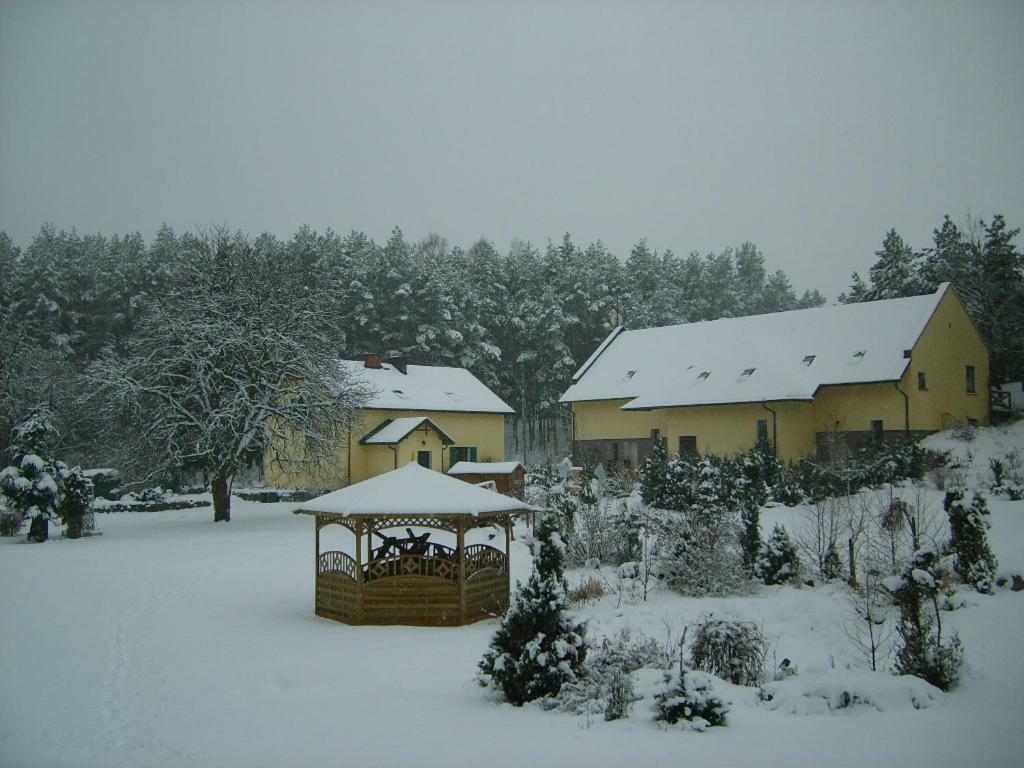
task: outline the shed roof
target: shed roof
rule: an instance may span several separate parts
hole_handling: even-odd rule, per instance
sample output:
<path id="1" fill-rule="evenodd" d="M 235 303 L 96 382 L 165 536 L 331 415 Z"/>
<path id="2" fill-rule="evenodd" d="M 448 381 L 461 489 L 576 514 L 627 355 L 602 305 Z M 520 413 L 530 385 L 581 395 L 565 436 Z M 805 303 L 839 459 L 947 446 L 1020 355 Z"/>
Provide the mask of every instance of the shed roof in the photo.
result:
<path id="1" fill-rule="evenodd" d="M 532 510 L 537 509 L 516 499 L 466 483 L 460 480 L 423 467 L 413 462 L 402 467 L 303 503 L 296 513 L 342 515 L 347 516 L 418 515 L 465 515 L 474 516 Z"/>
<path id="2" fill-rule="evenodd" d="M 403 440 L 425 423 L 431 428 L 438 432 L 443 442 L 451 445 L 456 441 L 427 417 L 404 417 L 384 422 L 360 440 L 361 443 L 369 445 L 395 445 Z"/>
<path id="3" fill-rule="evenodd" d="M 510 414 L 515 412 L 484 384 L 465 368 L 437 366 L 407 365 L 405 374 L 389 363 L 382 363 L 380 368 L 366 368 L 363 360 L 341 360 L 338 365 L 351 376 L 366 383 L 372 393 L 365 407 L 373 409 L 490 413 Z"/>
<path id="4" fill-rule="evenodd" d="M 520 462 L 479 462 L 459 461 L 449 469 L 447 474 L 454 475 L 495 474 L 512 474 L 518 469 L 524 468 Z"/>
<path id="5" fill-rule="evenodd" d="M 900 380 L 910 362 L 909 354 L 950 285 L 944 282 L 934 294 L 906 298 L 832 306 L 631 331 L 615 331 L 578 372 L 560 402 L 628 399 L 622 410 L 638 410 L 666 407 L 788 400 L 811 400 L 821 386 Z"/>

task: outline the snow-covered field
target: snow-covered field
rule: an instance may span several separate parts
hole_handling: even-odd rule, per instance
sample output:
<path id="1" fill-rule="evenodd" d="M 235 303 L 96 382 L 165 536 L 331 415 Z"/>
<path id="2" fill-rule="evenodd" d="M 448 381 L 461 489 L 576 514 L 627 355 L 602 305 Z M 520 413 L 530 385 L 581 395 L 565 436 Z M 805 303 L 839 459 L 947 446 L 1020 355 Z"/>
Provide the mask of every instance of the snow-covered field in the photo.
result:
<path id="1" fill-rule="evenodd" d="M 1024 730 L 1019 726 L 1024 690 L 1024 593 L 1001 589 L 993 596 L 968 595 L 968 606 L 945 615 L 964 642 L 968 669 L 958 690 L 929 699 L 920 687 L 850 669 L 858 661 L 841 629 L 844 586 L 764 587 L 744 597 L 696 600 L 657 590 L 646 602 L 612 594 L 581 608 L 592 638 L 626 629 L 667 641 L 709 611 L 755 618 L 773 642 L 777 661 L 788 656 L 800 669 L 793 686 L 769 705 L 758 703 L 755 689 L 721 686 L 732 705 L 728 727 L 695 733 L 654 724 L 647 702 L 636 704 L 629 719 L 615 722 L 499 703 L 474 681 L 475 668 L 497 623 L 491 621 L 456 629 L 350 627 L 313 616 L 313 522 L 290 514 L 293 504 L 257 504 L 235 500 L 230 524 L 213 524 L 211 509 L 97 515 L 100 537 L 27 546 L 23 538 L 0 540 L 0 766 L 189 766 L 538 765 L 543 766 L 816 765 L 1020 765 L 1024 760 Z M 1003 573 L 1024 572 L 1024 502 L 993 500 L 991 541 Z M 846 685 L 874 692 L 877 705 L 830 711 L 821 697 Z M 513 546 L 513 577 L 526 579 L 529 557 L 521 534 Z M 798 510 L 766 509 L 764 525 L 793 521 Z"/>

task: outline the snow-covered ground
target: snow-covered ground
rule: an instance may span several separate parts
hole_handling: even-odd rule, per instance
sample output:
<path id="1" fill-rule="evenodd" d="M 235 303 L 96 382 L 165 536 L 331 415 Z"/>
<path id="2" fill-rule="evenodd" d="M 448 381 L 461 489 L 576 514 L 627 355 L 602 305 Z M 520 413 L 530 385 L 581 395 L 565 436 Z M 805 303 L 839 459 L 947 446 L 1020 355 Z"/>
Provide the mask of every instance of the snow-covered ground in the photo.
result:
<path id="1" fill-rule="evenodd" d="M 959 689 L 933 698 L 920 687 L 858 671 L 855 656 L 841 628 L 844 587 L 834 583 L 813 588 L 763 587 L 744 597 L 696 600 L 657 590 L 646 602 L 612 593 L 581 608 L 592 638 L 625 630 L 667 641 L 708 612 L 746 616 L 760 622 L 775 647 L 776 662 L 787 656 L 799 667 L 798 683 L 769 705 L 758 703 L 755 689 L 721 686 L 732 707 L 728 726 L 697 733 L 656 726 L 644 701 L 635 706 L 629 719 L 616 722 L 502 704 L 474 681 L 475 668 L 497 623 L 491 621 L 456 629 L 350 627 L 313 616 L 313 522 L 290 514 L 295 504 L 257 504 L 234 500 L 230 524 L 213 524 L 211 509 L 97 515 L 101 537 L 33 545 L 4 538 L 0 548 L 0 766 L 195 766 L 530 765 L 551 766 L 806 765 L 1021 765 L 1024 754 L 1019 702 L 1024 701 L 1024 593 L 1001 589 L 993 596 L 968 595 L 968 604 L 944 618 L 964 641 L 968 667 Z M 993 499 L 991 540 L 1003 573 L 1024 572 L 1024 503 Z M 846 686 L 871 691 L 876 705 L 830 711 L 823 697 Z M 529 557 L 521 534 L 513 545 L 513 577 L 526 579 Z M 800 511 L 775 507 L 764 514 L 766 530 L 776 521 L 792 523 Z M 975 465 L 986 458 L 980 444 L 974 448 Z M 1021 430 L 1007 438 L 1024 447 Z M 930 490 L 929 502 L 941 504 L 941 494 Z"/>

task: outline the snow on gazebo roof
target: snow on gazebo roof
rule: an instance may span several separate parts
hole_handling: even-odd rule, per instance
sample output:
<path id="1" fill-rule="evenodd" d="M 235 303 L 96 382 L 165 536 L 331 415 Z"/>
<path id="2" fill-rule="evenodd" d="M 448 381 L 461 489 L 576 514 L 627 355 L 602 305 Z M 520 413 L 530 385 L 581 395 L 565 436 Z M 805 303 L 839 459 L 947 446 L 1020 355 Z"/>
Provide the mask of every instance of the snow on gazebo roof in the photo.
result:
<path id="1" fill-rule="evenodd" d="M 424 516 L 483 515 L 536 510 L 536 508 L 514 498 L 478 487 L 421 466 L 413 461 L 403 467 L 324 495 L 303 504 L 295 513 L 318 514 L 330 514 L 342 516 L 402 516 L 419 515 Z"/>
<path id="2" fill-rule="evenodd" d="M 511 462 L 481 462 L 459 461 L 449 469 L 447 474 L 452 475 L 497 474 L 512 474 L 518 469 L 523 467 L 521 463 L 513 461 Z"/>

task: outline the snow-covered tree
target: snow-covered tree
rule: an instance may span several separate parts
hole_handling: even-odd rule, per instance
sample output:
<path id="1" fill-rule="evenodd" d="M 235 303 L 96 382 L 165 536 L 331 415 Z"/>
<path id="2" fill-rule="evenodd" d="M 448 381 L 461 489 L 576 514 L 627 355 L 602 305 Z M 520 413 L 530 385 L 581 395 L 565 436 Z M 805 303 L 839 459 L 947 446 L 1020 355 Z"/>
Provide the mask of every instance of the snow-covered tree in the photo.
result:
<path id="1" fill-rule="evenodd" d="M 266 458 L 283 464 L 308 464 L 330 459 L 355 418 L 365 392 L 336 367 L 338 344 L 325 328 L 320 292 L 326 288 L 305 283 L 302 264 L 283 261 L 279 242 L 267 237 L 251 242 L 243 236 L 217 231 L 189 239 L 185 268 L 188 287 L 149 304 L 124 352 L 109 346 L 88 371 L 90 405 L 103 413 L 125 450 L 122 466 L 132 466 L 141 477 L 172 472 L 186 466 L 201 469 L 211 478 L 215 521 L 230 520 L 230 486 L 236 471 L 263 451 L 274 451 Z"/>
<path id="2" fill-rule="evenodd" d="M 667 515 L 658 534 L 662 545 L 659 563 L 659 575 L 676 590 L 690 595 L 727 594 L 738 590 L 744 578 L 740 545 L 740 526 L 737 502 L 722 493 L 720 472 L 709 459 L 702 459 L 697 466 L 697 476 L 692 490 L 694 499 L 683 511 Z"/>
<path id="3" fill-rule="evenodd" d="M 501 690 L 508 701 L 518 706 L 528 701 L 556 695 L 564 684 L 576 680 L 587 653 L 584 625 L 569 616 L 563 572 L 564 552 L 553 515 L 545 515 L 539 524 L 534 542 L 534 566 L 527 583 L 518 585 L 508 609 L 479 666 L 481 681 Z"/>
<path id="4" fill-rule="evenodd" d="M 933 550 L 925 548 L 917 551 L 900 575 L 887 578 L 882 582 L 892 595 L 894 604 L 901 610 L 897 630 L 899 637 L 895 668 L 898 673 L 917 676 L 945 691 L 957 686 L 961 670 L 964 650 L 955 632 L 947 641 L 943 639 L 940 600 L 952 569 L 952 558 L 944 558 Z"/>
<path id="5" fill-rule="evenodd" d="M 970 507 L 965 505 L 963 492 L 959 490 L 946 492 L 944 507 L 949 519 L 950 535 L 949 548 L 956 556 L 956 571 L 964 583 L 969 584 L 982 594 L 992 594 L 997 568 L 997 560 L 988 544 L 986 531 L 989 527 L 987 502 L 983 496 L 975 492 Z"/>
<path id="6" fill-rule="evenodd" d="M 768 585 L 788 583 L 799 580 L 801 568 L 799 559 L 796 549 L 784 527 L 776 524 L 768 540 L 763 543 L 756 563 L 754 567 L 754 575 Z"/>
<path id="7" fill-rule="evenodd" d="M 25 518 L 38 518 L 43 522 L 57 517 L 63 501 L 63 489 L 61 469 L 66 469 L 63 464 L 53 461 L 50 455 L 50 447 L 55 438 L 56 431 L 52 423 L 52 414 L 45 408 L 39 407 L 15 429 L 9 452 L 11 463 L 0 472 L 0 491 L 6 499 L 7 515 L 13 516 L 13 521 L 6 528 L 16 530 Z"/>

